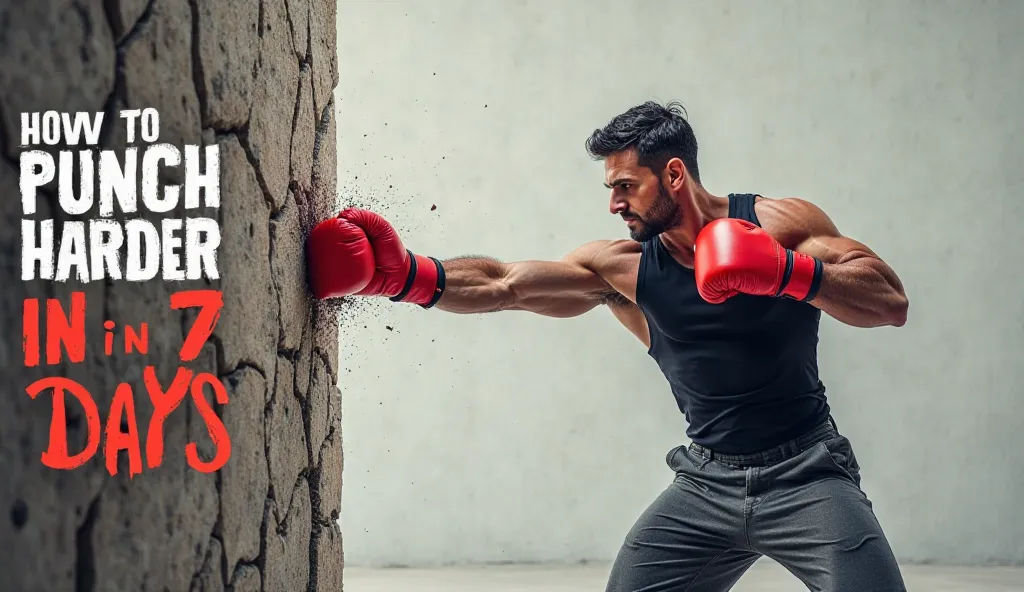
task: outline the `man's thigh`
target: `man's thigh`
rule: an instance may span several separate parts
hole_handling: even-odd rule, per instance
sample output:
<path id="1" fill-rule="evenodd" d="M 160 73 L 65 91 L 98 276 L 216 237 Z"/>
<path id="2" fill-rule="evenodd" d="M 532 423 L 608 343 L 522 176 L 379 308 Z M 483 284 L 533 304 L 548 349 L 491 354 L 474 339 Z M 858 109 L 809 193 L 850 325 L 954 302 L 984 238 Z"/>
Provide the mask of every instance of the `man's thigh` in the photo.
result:
<path id="1" fill-rule="evenodd" d="M 840 436 L 826 442 L 820 443 L 795 458 L 764 470 L 758 480 L 766 489 L 762 495 L 754 497 L 748 532 L 752 548 L 778 561 L 807 585 L 810 590 L 826 592 L 867 591 L 904 591 L 905 587 L 894 555 L 875 516 L 870 502 L 860 487 L 859 467 L 848 440 Z"/>
<path id="2" fill-rule="evenodd" d="M 669 463 L 676 472 L 676 479 L 643 513 L 629 532 L 613 565 L 606 590 L 610 592 L 658 592 L 662 591 L 723 592 L 729 589 L 759 556 L 742 548 L 744 475 L 742 471 L 732 471 L 714 463 L 709 464 L 693 458 L 683 447 L 670 454 Z"/>

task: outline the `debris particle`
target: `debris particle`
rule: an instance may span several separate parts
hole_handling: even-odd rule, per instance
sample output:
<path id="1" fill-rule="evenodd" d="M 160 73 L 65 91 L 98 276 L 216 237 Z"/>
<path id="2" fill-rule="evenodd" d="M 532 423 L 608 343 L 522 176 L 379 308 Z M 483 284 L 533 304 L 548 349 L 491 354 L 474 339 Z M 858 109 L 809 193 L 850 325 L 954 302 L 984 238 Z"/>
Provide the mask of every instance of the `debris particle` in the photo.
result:
<path id="1" fill-rule="evenodd" d="M 436 204 L 435 204 L 431 206 L 430 211 L 435 211 L 437 208 Z"/>
<path id="2" fill-rule="evenodd" d="M 389 326 L 385 326 L 385 327 L 388 331 L 392 331 L 394 330 L 393 327 Z"/>

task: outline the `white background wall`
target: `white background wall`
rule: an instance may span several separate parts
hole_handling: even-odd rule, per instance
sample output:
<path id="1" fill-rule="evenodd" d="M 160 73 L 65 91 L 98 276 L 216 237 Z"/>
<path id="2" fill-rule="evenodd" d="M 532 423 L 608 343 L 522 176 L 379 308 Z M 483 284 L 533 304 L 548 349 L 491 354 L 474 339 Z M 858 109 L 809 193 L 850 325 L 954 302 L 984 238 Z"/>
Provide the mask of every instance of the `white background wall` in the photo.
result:
<path id="1" fill-rule="evenodd" d="M 1024 221 L 1024 1 L 707 2 L 594 0 L 339 1 L 339 189 L 342 199 L 371 205 L 394 220 L 410 249 L 440 257 L 482 253 L 507 260 L 559 257 L 588 239 L 625 237 L 622 221 L 608 214 L 602 166 L 585 156 L 583 139 L 614 115 L 647 99 L 684 101 L 699 138 L 701 174 L 712 193 L 749 192 L 810 198 L 831 214 L 842 231 L 869 244 L 901 274 L 911 300 L 910 322 L 902 329 L 857 330 L 824 321 L 819 362 L 839 427 L 853 440 L 864 472 L 864 485 L 899 558 L 948 562 L 1024 562 L 1024 370 L 1024 277 L 1019 227 Z M 570 321 L 534 318 L 523 312 L 463 317 L 385 302 L 347 309 L 342 329 L 345 465 L 343 524 L 347 565 L 610 559 L 636 516 L 671 479 L 663 455 L 684 440 L 684 422 L 656 365 L 604 309 Z"/>

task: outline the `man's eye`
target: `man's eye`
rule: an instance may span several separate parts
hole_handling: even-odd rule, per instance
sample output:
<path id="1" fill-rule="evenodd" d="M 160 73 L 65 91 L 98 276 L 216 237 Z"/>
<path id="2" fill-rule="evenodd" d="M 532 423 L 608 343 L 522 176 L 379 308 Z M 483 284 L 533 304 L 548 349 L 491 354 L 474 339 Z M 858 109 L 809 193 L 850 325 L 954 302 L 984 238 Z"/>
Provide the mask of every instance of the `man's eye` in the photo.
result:
<path id="1" fill-rule="evenodd" d="M 623 190 L 627 190 L 628 191 L 631 186 L 631 184 L 627 183 L 623 183 L 619 185 Z"/>

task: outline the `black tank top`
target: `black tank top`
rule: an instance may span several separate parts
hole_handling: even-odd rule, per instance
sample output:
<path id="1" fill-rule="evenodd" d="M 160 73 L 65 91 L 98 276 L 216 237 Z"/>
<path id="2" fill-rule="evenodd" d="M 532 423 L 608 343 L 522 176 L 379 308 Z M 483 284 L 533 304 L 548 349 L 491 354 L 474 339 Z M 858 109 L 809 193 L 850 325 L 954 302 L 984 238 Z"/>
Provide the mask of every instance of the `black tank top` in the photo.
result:
<path id="1" fill-rule="evenodd" d="M 811 305 L 787 298 L 736 295 L 722 304 L 709 304 L 698 295 L 693 270 L 682 266 L 673 258 L 658 236 L 643 243 L 637 286 L 637 302 L 649 325 L 651 346 L 649 352 L 666 376 L 678 405 L 688 421 L 687 435 L 693 442 L 724 453 L 740 454 L 765 450 L 794 438 L 830 417 L 823 384 L 819 381 L 816 351 L 820 311 Z M 728 216 L 760 225 L 754 210 L 755 194 L 730 194 Z"/>

